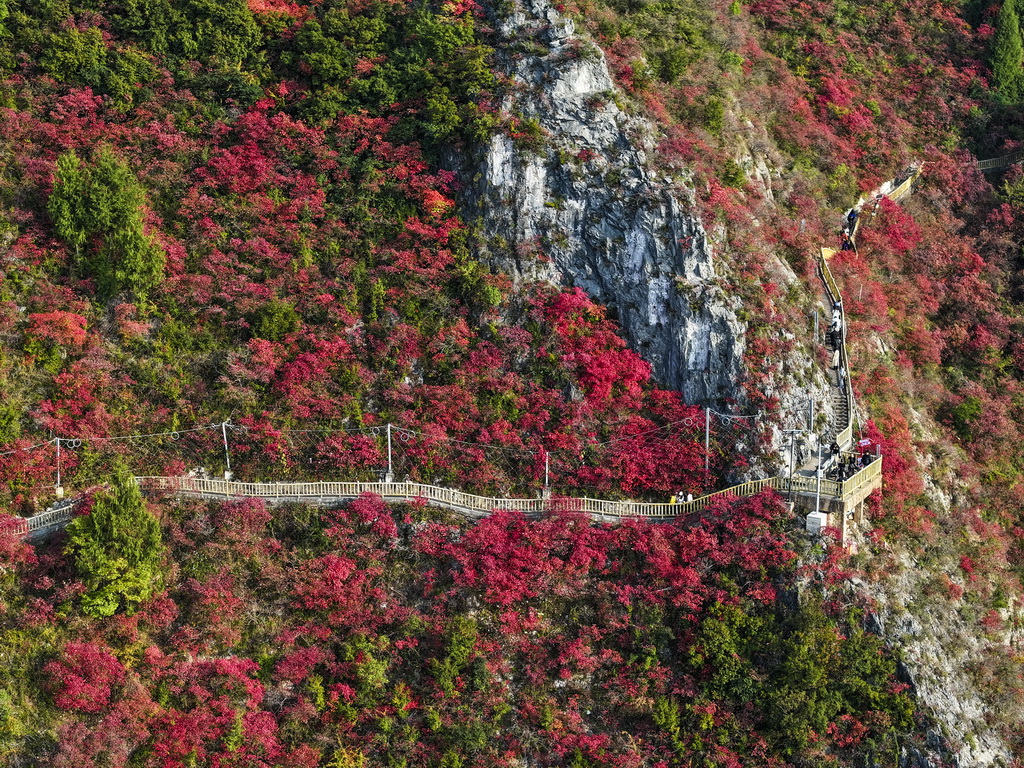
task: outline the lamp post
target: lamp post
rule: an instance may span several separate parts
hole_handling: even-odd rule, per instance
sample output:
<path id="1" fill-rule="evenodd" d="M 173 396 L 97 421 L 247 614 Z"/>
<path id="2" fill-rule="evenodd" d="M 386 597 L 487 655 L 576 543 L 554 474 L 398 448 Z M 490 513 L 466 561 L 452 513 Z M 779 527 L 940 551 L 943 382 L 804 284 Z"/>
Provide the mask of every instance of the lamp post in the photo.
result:
<path id="1" fill-rule="evenodd" d="M 56 481 L 55 492 L 58 499 L 62 499 L 64 496 L 64 490 L 61 481 L 61 438 L 57 437 L 56 440 Z"/>

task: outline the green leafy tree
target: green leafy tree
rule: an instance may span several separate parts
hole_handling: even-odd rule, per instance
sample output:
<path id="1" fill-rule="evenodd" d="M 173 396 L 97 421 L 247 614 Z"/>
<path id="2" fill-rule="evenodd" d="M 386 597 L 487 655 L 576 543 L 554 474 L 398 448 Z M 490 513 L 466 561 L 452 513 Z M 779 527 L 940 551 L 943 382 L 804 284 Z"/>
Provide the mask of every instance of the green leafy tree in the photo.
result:
<path id="1" fill-rule="evenodd" d="M 323 3 L 317 17 L 307 20 L 295 37 L 297 50 L 314 89 L 302 108 L 306 118 L 321 122 L 333 121 L 338 112 L 352 113 L 365 110 L 371 114 L 389 113 L 397 102 L 422 102 L 426 107 L 420 114 L 403 116 L 389 136 L 394 141 L 422 141 L 426 137 L 428 147 L 470 136 L 485 139 L 494 127 L 493 118 L 476 105 L 481 94 L 493 86 L 494 79 L 489 63 L 491 48 L 481 44 L 475 23 L 471 15 L 455 15 L 445 9 L 439 13 L 422 6 L 398 14 L 388 3 L 367 3 L 356 11 L 333 1 Z"/>
<path id="2" fill-rule="evenodd" d="M 96 279 L 99 296 L 105 299 L 130 290 L 141 301 L 162 280 L 166 255 L 144 230 L 143 207 L 145 199 L 144 191 L 131 169 L 108 148 L 102 147 L 91 166 L 85 166 L 72 150 L 57 160 L 53 191 L 48 202 L 48 210 L 57 234 L 73 249 L 76 263 L 83 273 Z"/>
<path id="3" fill-rule="evenodd" d="M 65 549 L 86 589 L 80 600 L 81 610 L 88 615 L 98 617 L 110 616 L 120 610 L 132 612 L 137 605 L 152 596 L 162 581 L 162 563 L 165 551 L 158 522 L 145 506 L 138 483 L 122 468 L 117 471 L 111 488 L 97 494 L 90 514 L 75 519 L 68 527 L 68 543 Z"/>
<path id="4" fill-rule="evenodd" d="M 99 28 L 93 27 L 83 31 L 71 26 L 43 35 L 40 41 L 42 48 L 39 63 L 45 72 L 60 82 L 88 86 L 99 92 L 109 94 L 118 108 L 127 109 L 144 96 L 140 84 L 152 82 L 159 73 L 152 60 L 135 46 L 107 42 Z M 0 15 L 2 15 L 2 4 L 5 0 L 0 0 Z M 0 37 L 4 36 L 0 28 Z"/>
<path id="5" fill-rule="evenodd" d="M 761 635 L 763 626 L 762 620 L 733 606 L 719 604 L 712 607 L 707 618 L 700 624 L 697 634 L 698 641 L 690 652 L 690 662 L 697 668 L 703 667 L 708 673 L 704 689 L 708 696 L 714 699 L 729 698 L 736 700 L 748 700 L 758 693 L 747 646 L 749 638 Z"/>
<path id="6" fill-rule="evenodd" d="M 477 623 L 472 619 L 457 615 L 453 620 L 449 628 L 447 640 L 447 653 L 444 659 L 431 661 L 432 672 L 440 687 L 449 697 L 455 694 L 455 680 L 465 669 L 472 655 L 478 636 Z"/>
<path id="7" fill-rule="evenodd" d="M 1024 97 L 1024 44 L 1022 40 L 1018 15 L 1012 0 L 1005 0 L 998 16 L 993 46 L 992 65 L 994 86 L 1002 101 L 1010 104 L 1019 103 Z"/>
<path id="8" fill-rule="evenodd" d="M 253 337 L 274 341 L 279 341 L 299 328 L 301 320 L 298 314 L 290 304 L 275 299 L 263 305 L 257 310 L 252 327 Z"/>
<path id="9" fill-rule="evenodd" d="M 454 132 L 461 122 L 457 104 L 453 101 L 447 88 L 442 87 L 434 90 L 428 95 L 426 104 L 427 130 L 431 135 L 440 138 L 448 136 Z"/>
<path id="10" fill-rule="evenodd" d="M 179 3 L 168 0 L 126 0 L 110 13 L 118 28 L 141 40 L 151 52 L 185 60 L 215 61 L 234 68 L 246 67 L 263 56 L 257 49 L 261 37 L 259 27 L 245 0 L 185 0 Z"/>
<path id="11" fill-rule="evenodd" d="M 61 82 L 76 82 L 99 88 L 103 86 L 106 76 L 107 49 L 100 29 L 92 28 L 82 32 L 72 27 L 48 36 L 47 45 L 40 62 L 46 72 Z"/>
<path id="12" fill-rule="evenodd" d="M 16 402 L 8 395 L 6 402 L 0 403 L 0 445 L 12 442 L 20 436 L 21 430 L 21 419 L 26 410 L 23 405 Z"/>

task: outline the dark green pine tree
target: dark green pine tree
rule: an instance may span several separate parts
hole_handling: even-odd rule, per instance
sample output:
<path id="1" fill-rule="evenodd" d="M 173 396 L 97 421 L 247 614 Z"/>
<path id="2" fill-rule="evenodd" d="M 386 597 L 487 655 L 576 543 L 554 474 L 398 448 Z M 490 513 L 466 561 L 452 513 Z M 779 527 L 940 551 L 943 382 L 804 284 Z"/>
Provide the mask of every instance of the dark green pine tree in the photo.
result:
<path id="1" fill-rule="evenodd" d="M 1022 39 L 1018 15 L 1015 7 L 1015 0 L 1005 0 L 998 16 L 992 56 L 993 86 L 1002 101 L 1007 104 L 1018 104 L 1024 99 L 1024 43 Z"/>
<path id="2" fill-rule="evenodd" d="M 68 527 L 68 542 L 65 548 L 86 590 L 79 601 L 84 614 L 98 617 L 111 616 L 119 610 L 133 611 L 138 604 L 152 596 L 162 582 L 162 564 L 165 552 L 158 521 L 146 508 L 137 481 L 123 468 L 119 468 L 110 489 L 102 491 L 96 495 L 91 513 L 75 519 Z"/>

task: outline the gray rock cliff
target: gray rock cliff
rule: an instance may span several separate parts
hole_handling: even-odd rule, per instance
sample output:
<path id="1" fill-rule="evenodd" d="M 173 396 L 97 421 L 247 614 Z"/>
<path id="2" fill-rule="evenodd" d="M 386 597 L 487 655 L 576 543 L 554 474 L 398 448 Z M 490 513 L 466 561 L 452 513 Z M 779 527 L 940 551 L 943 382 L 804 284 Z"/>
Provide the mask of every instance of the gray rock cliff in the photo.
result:
<path id="1" fill-rule="evenodd" d="M 545 280 L 560 286 L 577 286 L 614 311 L 630 346 L 652 365 L 656 379 L 695 403 L 738 398 L 746 325 L 737 315 L 738 305 L 720 288 L 706 232 L 692 209 L 692 195 L 682 186 L 656 176 L 649 166 L 650 131 L 643 122 L 628 116 L 616 106 L 614 87 L 602 51 L 575 35 L 572 21 L 563 18 L 544 0 L 525 0 L 498 22 L 503 67 L 513 82 L 503 107 L 539 124 L 544 136 L 539 149 L 500 135 L 494 137 L 476 168 L 466 173 L 468 218 L 476 217 L 483 234 L 480 258 L 518 280 Z"/>

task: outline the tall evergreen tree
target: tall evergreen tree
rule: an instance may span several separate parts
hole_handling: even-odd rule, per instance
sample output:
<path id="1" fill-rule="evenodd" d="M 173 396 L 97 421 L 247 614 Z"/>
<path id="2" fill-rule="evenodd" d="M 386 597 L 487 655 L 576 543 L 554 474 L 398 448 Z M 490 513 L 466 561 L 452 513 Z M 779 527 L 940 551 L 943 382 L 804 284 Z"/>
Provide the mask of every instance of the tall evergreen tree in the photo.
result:
<path id="1" fill-rule="evenodd" d="M 1024 97 L 1024 43 L 1021 36 L 1019 17 L 1015 8 L 1015 0 L 1005 0 L 999 14 L 993 46 L 992 68 L 994 88 L 1003 102 L 1009 104 L 1019 103 Z"/>
<path id="2" fill-rule="evenodd" d="M 63 155 L 57 160 L 54 187 L 47 205 L 57 234 L 75 251 L 75 260 L 83 273 L 96 278 L 99 296 L 109 298 L 129 290 L 142 300 L 162 279 L 166 255 L 144 231 L 143 207 L 145 199 L 144 191 L 131 169 L 108 148 L 103 146 L 96 154 L 92 166 L 85 166 L 73 151 Z"/>
<path id="3" fill-rule="evenodd" d="M 111 488 L 96 495 L 91 513 L 75 519 L 68 527 L 68 542 L 66 549 L 85 588 L 80 604 L 84 613 L 96 617 L 110 616 L 122 609 L 130 612 L 141 602 L 152 596 L 162 579 L 161 568 L 164 552 L 158 520 L 146 509 L 137 481 L 123 467 L 116 472 Z"/>
<path id="4" fill-rule="evenodd" d="M 59 157 L 56 163 L 54 187 L 48 202 L 48 210 L 58 236 L 74 251 L 77 259 L 80 255 L 88 234 L 86 228 L 88 216 L 85 206 L 85 197 L 87 185 L 86 175 L 81 161 L 74 151 L 69 151 Z"/>

